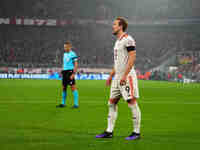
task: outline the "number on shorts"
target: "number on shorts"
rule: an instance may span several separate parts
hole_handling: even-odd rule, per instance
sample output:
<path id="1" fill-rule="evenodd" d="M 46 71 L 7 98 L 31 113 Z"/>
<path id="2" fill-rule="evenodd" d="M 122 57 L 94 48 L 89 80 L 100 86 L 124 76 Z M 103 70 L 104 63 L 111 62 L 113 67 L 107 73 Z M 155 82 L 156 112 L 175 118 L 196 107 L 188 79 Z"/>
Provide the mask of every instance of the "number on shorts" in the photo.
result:
<path id="1" fill-rule="evenodd" d="M 127 86 L 125 88 L 126 92 L 127 90 L 128 96 L 130 96 L 129 91 L 130 93 L 130 88 L 131 87 Z"/>

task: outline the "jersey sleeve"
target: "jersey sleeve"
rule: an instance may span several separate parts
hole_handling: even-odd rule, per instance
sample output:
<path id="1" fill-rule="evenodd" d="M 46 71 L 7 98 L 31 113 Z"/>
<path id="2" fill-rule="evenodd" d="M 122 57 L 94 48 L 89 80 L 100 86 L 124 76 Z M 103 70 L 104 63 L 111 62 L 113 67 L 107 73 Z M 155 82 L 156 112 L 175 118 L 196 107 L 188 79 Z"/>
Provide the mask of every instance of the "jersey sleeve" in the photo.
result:
<path id="1" fill-rule="evenodd" d="M 128 36 L 125 42 L 125 46 L 128 52 L 131 51 L 135 51 L 136 49 L 136 43 L 134 39 L 130 36 Z"/>
<path id="2" fill-rule="evenodd" d="M 78 59 L 78 57 L 74 51 L 72 55 L 72 60 L 75 61 L 79 60 Z"/>

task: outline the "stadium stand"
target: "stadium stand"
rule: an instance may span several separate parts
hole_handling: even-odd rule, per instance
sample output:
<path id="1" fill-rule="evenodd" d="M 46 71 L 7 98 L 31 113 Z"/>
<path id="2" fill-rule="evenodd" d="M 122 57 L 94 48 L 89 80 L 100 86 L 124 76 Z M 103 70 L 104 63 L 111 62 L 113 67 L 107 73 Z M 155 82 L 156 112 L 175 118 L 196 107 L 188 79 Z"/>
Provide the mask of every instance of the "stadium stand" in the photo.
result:
<path id="1" fill-rule="evenodd" d="M 111 34 L 111 26 L 113 17 L 121 15 L 129 18 L 130 23 L 128 31 L 136 39 L 137 45 L 137 54 L 136 67 L 141 73 L 157 68 L 161 65 L 167 65 L 168 68 L 171 65 L 179 67 L 179 72 L 184 72 L 183 70 L 187 70 L 186 72 L 199 72 L 199 54 L 196 58 L 195 64 L 189 64 L 183 65 L 177 64 L 176 55 L 180 53 L 190 51 L 195 53 L 200 51 L 199 10 L 200 6 L 197 0 L 186 1 L 170 0 L 163 0 L 159 2 L 155 0 L 148 2 L 144 0 L 127 0 L 127 3 L 120 5 L 120 0 L 116 0 L 115 3 L 111 0 L 96 1 L 86 0 L 76 0 L 78 1 L 66 0 L 53 1 L 43 0 L 36 1 L 32 0 L 27 1 L 25 0 L 18 1 L 16 0 L 2 0 L 0 3 L 0 18 L 9 18 L 16 17 L 20 18 L 55 19 L 75 20 L 82 19 L 82 21 L 93 20 L 89 23 L 81 24 L 72 23 L 61 27 L 57 26 L 37 26 L 11 25 L 0 24 L 0 67 L 15 67 L 19 66 L 30 67 L 61 67 L 63 50 L 63 42 L 70 39 L 73 43 L 74 49 L 80 58 L 79 62 L 81 67 L 98 68 L 112 68 L 112 63 L 114 38 Z M 103 24 L 97 22 L 103 19 Z M 174 57 L 173 61 L 170 60 Z M 156 9 L 151 9 L 156 7 Z"/>

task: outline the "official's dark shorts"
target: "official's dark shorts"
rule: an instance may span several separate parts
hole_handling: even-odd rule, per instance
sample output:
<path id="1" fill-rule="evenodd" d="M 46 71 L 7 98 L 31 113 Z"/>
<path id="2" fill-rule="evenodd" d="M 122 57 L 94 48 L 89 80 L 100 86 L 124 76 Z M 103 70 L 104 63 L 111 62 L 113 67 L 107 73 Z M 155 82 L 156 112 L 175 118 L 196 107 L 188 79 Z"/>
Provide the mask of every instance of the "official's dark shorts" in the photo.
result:
<path id="1" fill-rule="evenodd" d="M 71 85 L 69 86 L 74 85 L 75 85 L 75 79 L 72 79 L 71 81 L 70 77 L 73 73 L 73 70 L 63 70 L 62 73 L 62 82 L 63 86 Z"/>

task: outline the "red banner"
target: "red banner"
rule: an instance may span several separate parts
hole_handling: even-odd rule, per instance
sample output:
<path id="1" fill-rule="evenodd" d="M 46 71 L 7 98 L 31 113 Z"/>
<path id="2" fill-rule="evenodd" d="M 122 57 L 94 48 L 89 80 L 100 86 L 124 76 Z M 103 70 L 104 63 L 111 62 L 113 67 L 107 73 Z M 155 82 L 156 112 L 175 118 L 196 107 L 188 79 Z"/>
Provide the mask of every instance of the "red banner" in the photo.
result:
<path id="1" fill-rule="evenodd" d="M 81 24 L 79 25 L 84 24 L 92 23 L 103 24 L 111 24 L 108 21 L 104 20 L 94 20 L 88 19 L 80 20 L 82 19 L 68 20 L 64 20 L 48 19 L 30 19 L 22 17 L 20 18 L 12 17 L 14 18 L 0 18 L 0 25 L 3 24 L 21 25 L 25 25 L 38 26 L 62 26 L 76 24 Z"/>

